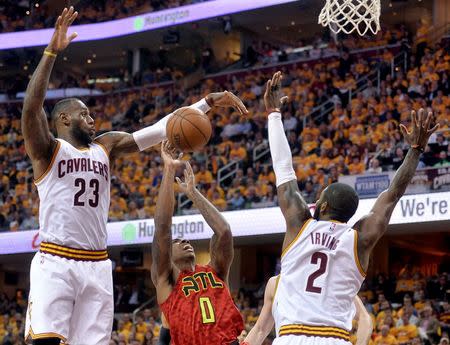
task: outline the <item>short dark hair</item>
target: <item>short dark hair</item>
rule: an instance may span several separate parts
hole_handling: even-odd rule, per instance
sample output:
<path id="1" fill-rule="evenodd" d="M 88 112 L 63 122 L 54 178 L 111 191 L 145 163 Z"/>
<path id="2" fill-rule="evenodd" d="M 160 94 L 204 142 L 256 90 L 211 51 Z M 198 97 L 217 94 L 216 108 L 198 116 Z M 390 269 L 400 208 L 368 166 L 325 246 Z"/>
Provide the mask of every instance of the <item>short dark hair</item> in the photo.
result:
<path id="1" fill-rule="evenodd" d="M 51 120 L 54 121 L 60 113 L 66 111 L 76 102 L 80 102 L 82 101 L 77 98 L 68 98 L 60 100 L 56 103 L 51 113 Z"/>
<path id="2" fill-rule="evenodd" d="M 355 213 L 357 209 L 359 202 L 359 198 L 356 192 L 353 188 L 346 184 L 340 183 L 333 183 L 326 188 L 324 196 L 329 208 L 330 218 L 342 222 L 347 222 Z"/>

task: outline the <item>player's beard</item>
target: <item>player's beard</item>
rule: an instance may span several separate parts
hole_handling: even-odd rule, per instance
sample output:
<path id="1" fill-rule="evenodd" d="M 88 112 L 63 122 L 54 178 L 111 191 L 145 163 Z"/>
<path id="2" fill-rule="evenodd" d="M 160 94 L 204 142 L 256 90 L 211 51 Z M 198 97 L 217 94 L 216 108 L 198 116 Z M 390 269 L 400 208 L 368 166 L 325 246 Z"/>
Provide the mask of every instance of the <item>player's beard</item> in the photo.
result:
<path id="1" fill-rule="evenodd" d="M 89 134 L 81 129 L 81 127 L 77 126 L 73 126 L 71 129 L 71 134 L 74 139 L 81 144 L 84 145 L 88 146 L 93 140 Z"/>

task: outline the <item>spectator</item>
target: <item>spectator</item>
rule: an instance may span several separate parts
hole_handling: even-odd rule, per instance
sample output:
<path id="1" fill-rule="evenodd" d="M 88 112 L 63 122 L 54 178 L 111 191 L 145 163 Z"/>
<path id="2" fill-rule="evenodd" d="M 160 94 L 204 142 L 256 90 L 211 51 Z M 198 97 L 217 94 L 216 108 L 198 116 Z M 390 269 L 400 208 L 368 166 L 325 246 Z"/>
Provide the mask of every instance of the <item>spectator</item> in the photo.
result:
<path id="1" fill-rule="evenodd" d="M 381 173 L 382 172 L 382 168 L 378 159 L 374 158 L 372 158 L 369 162 L 369 169 L 366 170 L 366 173 L 373 174 Z"/>
<path id="2" fill-rule="evenodd" d="M 399 344 L 403 345 L 404 344 L 409 344 L 411 340 L 418 336 L 418 330 L 416 326 L 412 324 L 409 323 L 409 319 L 410 315 L 408 313 L 404 313 L 402 317 L 401 316 L 402 321 L 402 325 L 392 329 L 390 333 L 396 337 Z"/>
<path id="3" fill-rule="evenodd" d="M 385 325 L 384 324 L 381 328 L 381 333 L 375 340 L 374 345 L 394 345 L 398 344 L 397 340 L 396 339 L 393 335 L 389 334 L 389 326 Z"/>
<path id="4" fill-rule="evenodd" d="M 245 200 L 241 194 L 241 192 L 238 188 L 238 190 L 235 190 L 232 197 L 229 201 L 228 204 L 231 210 L 235 210 L 243 208 L 244 204 L 245 204 Z"/>
<path id="5" fill-rule="evenodd" d="M 447 152 L 443 151 L 442 150 L 439 154 L 439 161 L 432 166 L 435 167 L 446 167 L 450 165 L 450 161 L 447 158 Z"/>
<path id="6" fill-rule="evenodd" d="M 432 309 L 430 306 L 426 306 L 420 313 L 419 329 L 422 335 L 431 342 L 436 342 L 439 338 L 438 334 L 439 328 L 439 322 L 432 314 Z"/>

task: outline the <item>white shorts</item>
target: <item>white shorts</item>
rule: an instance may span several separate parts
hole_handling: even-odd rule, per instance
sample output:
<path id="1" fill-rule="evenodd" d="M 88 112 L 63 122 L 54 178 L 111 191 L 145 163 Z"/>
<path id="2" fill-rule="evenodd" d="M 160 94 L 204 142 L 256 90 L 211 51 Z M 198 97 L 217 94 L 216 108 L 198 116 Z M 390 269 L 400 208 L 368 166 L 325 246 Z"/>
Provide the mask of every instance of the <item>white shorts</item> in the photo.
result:
<path id="1" fill-rule="evenodd" d="M 321 337 L 312 336 L 296 335 L 285 335 L 276 338 L 272 344 L 275 345 L 351 345 L 351 342 L 342 339 Z"/>
<path id="2" fill-rule="evenodd" d="M 30 287 L 29 302 L 26 318 L 25 337 L 27 342 L 33 339 L 52 337 L 60 338 L 63 344 L 78 345 L 108 345 L 111 335 L 114 311 L 112 275 L 112 265 L 109 259 L 98 261 L 79 261 L 45 253 L 37 252 L 32 261 L 30 271 Z"/>

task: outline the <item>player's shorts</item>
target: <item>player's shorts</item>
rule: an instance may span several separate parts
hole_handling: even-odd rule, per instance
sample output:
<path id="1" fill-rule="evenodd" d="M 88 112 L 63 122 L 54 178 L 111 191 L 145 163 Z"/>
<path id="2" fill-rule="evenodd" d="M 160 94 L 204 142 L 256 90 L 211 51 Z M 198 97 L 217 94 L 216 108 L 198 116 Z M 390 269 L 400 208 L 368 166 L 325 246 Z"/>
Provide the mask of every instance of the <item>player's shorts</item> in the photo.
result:
<path id="1" fill-rule="evenodd" d="M 113 298 L 112 265 L 105 251 L 94 252 L 68 248 L 49 244 L 41 244 L 41 249 L 33 258 L 30 270 L 30 286 L 29 303 L 26 318 L 25 338 L 27 342 L 33 339 L 53 337 L 60 338 L 63 344 L 78 345 L 108 345 L 111 336 L 114 308 Z"/>
<path id="2" fill-rule="evenodd" d="M 341 339 L 311 336 L 297 335 L 287 335 L 278 337 L 273 341 L 273 345 L 351 345 L 351 342 Z"/>
<path id="3" fill-rule="evenodd" d="M 351 345 L 349 332 L 346 330 L 341 328 L 329 326 L 322 326 L 302 325 L 292 324 L 290 325 L 285 325 L 281 326 L 277 333 L 279 336 L 274 340 L 273 345 L 347 345 Z"/>

